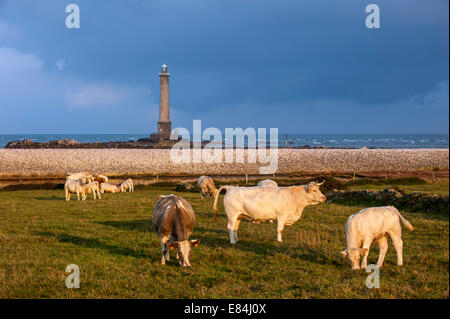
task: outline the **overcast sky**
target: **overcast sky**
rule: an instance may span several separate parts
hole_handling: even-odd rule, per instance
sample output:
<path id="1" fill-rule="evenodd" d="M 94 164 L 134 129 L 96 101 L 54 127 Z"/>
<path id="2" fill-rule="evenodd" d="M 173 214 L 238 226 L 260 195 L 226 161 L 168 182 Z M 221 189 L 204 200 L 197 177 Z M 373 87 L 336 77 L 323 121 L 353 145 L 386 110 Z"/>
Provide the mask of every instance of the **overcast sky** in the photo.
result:
<path id="1" fill-rule="evenodd" d="M 341 0 L 189 0 L 110 0 L 106 1 L 78 0 L 0 0 L 0 133 L 150 133 L 156 130 L 158 115 L 160 66 L 167 63 L 170 74 L 170 100 L 172 127 L 185 127 L 191 130 L 193 119 L 201 119 L 204 127 L 278 127 L 282 133 L 449 133 L 449 47 L 449 0 Z M 381 29 L 367 29 L 365 6 L 376 2 L 381 8 Z M 67 29 L 65 8 L 71 2 L 80 6 L 80 29 Z"/>

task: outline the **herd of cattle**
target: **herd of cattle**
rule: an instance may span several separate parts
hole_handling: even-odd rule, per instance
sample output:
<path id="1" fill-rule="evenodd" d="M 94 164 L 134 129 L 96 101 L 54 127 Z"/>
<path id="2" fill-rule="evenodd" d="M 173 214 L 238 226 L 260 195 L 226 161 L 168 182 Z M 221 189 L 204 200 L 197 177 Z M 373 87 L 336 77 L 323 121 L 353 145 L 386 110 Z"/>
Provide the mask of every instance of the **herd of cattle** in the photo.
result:
<path id="1" fill-rule="evenodd" d="M 300 218 L 305 207 L 311 205 L 317 205 L 326 201 L 326 197 L 320 192 L 320 187 L 323 183 L 311 182 L 306 185 L 279 187 L 274 180 L 261 180 L 256 187 L 222 186 L 217 189 L 211 177 L 201 176 L 198 180 L 198 185 L 202 199 L 209 197 L 214 197 L 213 212 L 216 219 L 218 199 L 222 190 L 227 190 L 223 200 L 223 205 L 228 221 L 227 227 L 231 244 L 236 244 L 238 240 L 238 229 L 241 219 L 246 218 L 256 223 L 277 221 L 277 240 L 282 243 L 282 232 L 285 226 L 293 225 Z M 393 245 L 397 254 L 397 265 L 401 266 L 403 262 L 403 244 L 401 236 L 401 222 L 408 230 L 413 230 L 413 226 L 392 206 L 366 208 L 348 218 L 345 228 L 346 232 L 347 248 L 341 252 L 341 256 L 349 259 L 352 269 L 366 268 L 370 245 L 374 242 L 379 244 L 380 250 L 377 266 L 382 266 L 388 247 L 387 237 L 391 237 Z M 155 231 L 159 236 L 162 249 L 161 263 L 165 264 L 169 259 L 169 250 L 176 249 L 176 256 L 181 266 L 190 267 L 191 248 L 197 246 L 201 240 L 190 240 L 189 237 L 194 230 L 195 220 L 195 214 L 191 205 L 183 198 L 172 194 L 167 196 L 161 195 L 157 198 L 153 214 L 152 223 Z M 93 194 L 94 198 L 104 192 L 118 192 L 135 191 L 132 180 L 128 179 L 118 186 L 109 184 L 107 176 L 86 173 L 68 174 L 65 186 L 66 200 L 70 200 L 70 193 L 75 193 L 85 199 L 87 194 Z M 364 258 L 360 266 L 360 259 L 361 254 Z"/>
<path id="2" fill-rule="evenodd" d="M 88 172 L 83 172 L 79 173 L 69 173 L 66 175 L 66 179 L 64 187 L 65 193 L 65 197 L 66 201 L 70 201 L 71 194 L 76 194 L 79 201 L 81 196 L 81 200 L 86 200 L 88 194 L 92 194 L 95 201 L 98 195 L 98 198 L 101 199 L 101 194 L 108 192 L 113 193 L 124 192 L 128 191 L 133 192 L 134 190 L 134 185 L 132 179 L 128 179 L 119 185 L 116 185 L 108 183 L 108 177 L 103 175 L 93 174 L 93 175 Z"/>

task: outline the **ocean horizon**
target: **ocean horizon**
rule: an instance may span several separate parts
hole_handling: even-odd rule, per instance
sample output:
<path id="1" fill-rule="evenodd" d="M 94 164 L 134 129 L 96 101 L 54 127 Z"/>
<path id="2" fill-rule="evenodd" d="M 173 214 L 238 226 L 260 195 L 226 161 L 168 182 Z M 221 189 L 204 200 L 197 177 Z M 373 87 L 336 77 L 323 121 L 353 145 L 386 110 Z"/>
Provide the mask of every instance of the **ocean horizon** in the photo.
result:
<path id="1" fill-rule="evenodd" d="M 279 134 L 278 139 L 278 143 L 279 147 L 289 146 L 296 147 L 308 145 L 314 147 L 324 146 L 328 148 L 359 148 L 363 147 L 374 148 L 406 149 L 431 148 L 449 148 L 449 134 Z M 136 141 L 141 138 L 148 138 L 150 134 L 0 134 L 0 147 L 4 148 L 8 142 L 25 139 L 29 139 L 35 142 L 47 142 L 52 140 L 67 139 L 73 139 L 79 142 L 84 143 L 91 142 Z"/>

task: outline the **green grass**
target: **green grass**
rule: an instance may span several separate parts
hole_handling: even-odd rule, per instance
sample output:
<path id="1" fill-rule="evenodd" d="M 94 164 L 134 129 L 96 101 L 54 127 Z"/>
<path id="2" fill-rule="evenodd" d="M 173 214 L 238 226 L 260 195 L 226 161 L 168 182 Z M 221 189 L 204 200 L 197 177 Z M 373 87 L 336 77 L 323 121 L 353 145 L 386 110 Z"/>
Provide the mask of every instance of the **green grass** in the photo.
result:
<path id="1" fill-rule="evenodd" d="M 401 212 L 416 227 L 412 233 L 404 229 L 404 267 L 395 266 L 396 255 L 391 243 L 381 274 L 380 289 L 367 289 L 364 282 L 368 274 L 363 271 L 352 271 L 347 261 L 339 257 L 339 251 L 345 248 L 345 224 L 347 217 L 364 207 L 327 203 L 307 208 L 299 222 L 285 228 L 282 243 L 276 243 L 276 224 L 254 224 L 243 221 L 239 230 L 240 241 L 234 246 L 229 243 L 223 206 L 219 206 L 218 221 L 214 222 L 211 211 L 212 199 L 202 200 L 197 193 L 179 193 L 191 203 L 196 213 L 197 221 L 191 239 L 199 238 L 203 241 L 192 253 L 192 268 L 186 270 L 176 265 L 172 251 L 170 262 L 165 266 L 160 265 L 161 254 L 159 241 L 150 224 L 156 197 L 160 194 L 174 193 L 173 188 L 158 188 L 154 187 L 123 194 L 106 194 L 102 200 L 81 202 L 74 200 L 65 203 L 63 190 L 28 190 L 0 193 L 0 298 L 449 298 L 449 217 L 417 213 Z M 72 263 L 79 265 L 81 274 L 81 289 L 65 288 L 66 266 Z M 378 248 L 373 246 L 368 263 L 375 263 L 378 256 Z"/>
<path id="2" fill-rule="evenodd" d="M 440 182 L 438 183 L 428 183 L 421 185 L 414 184 L 406 185 L 396 185 L 399 189 L 403 190 L 407 193 L 420 192 L 434 194 L 438 194 L 444 196 L 449 196 L 449 182 Z M 394 184 L 386 183 L 381 183 L 379 184 L 353 185 L 349 185 L 348 188 L 352 190 L 358 190 L 369 189 L 378 190 L 383 190 L 388 187 L 392 188 Z"/>

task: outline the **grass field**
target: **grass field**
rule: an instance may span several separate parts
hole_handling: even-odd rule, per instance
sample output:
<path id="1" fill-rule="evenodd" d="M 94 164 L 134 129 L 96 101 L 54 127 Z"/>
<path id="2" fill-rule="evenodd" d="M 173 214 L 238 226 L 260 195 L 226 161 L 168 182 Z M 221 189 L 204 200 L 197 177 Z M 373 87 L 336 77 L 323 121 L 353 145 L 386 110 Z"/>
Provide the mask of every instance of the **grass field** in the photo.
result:
<path id="1" fill-rule="evenodd" d="M 328 203 L 306 208 L 301 219 L 293 225 L 285 228 L 282 243 L 276 242 L 276 224 L 254 224 L 242 221 L 239 231 L 240 241 L 234 246 L 229 244 L 225 215 L 220 204 L 218 219 L 215 223 L 211 211 L 212 199 L 202 200 L 198 193 L 175 193 L 172 188 L 148 187 L 132 193 L 105 194 L 102 200 L 79 202 L 75 200 L 65 203 L 63 190 L 39 190 L 0 192 L 0 298 L 449 298 L 449 217 L 401 211 L 416 228 L 413 232 L 403 230 L 404 252 L 404 267 L 395 266 L 396 255 L 391 242 L 381 274 L 380 288 L 371 290 L 364 285 L 368 274 L 364 270 L 352 271 L 348 262 L 340 257 L 339 251 L 346 248 L 344 227 L 347 217 L 364 207 Z M 191 239 L 201 239 L 201 243 L 192 253 L 192 269 L 178 267 L 172 251 L 170 262 L 165 267 L 160 264 L 161 252 L 159 241 L 151 226 L 151 219 L 156 197 L 160 194 L 179 194 L 191 203 L 196 213 L 197 221 Z M 69 289 L 65 287 L 66 266 L 73 263 L 80 267 L 81 285 L 80 289 Z M 369 263 L 375 263 L 378 256 L 378 247 L 372 246 Z"/>
<path id="2" fill-rule="evenodd" d="M 418 192 L 442 195 L 443 196 L 449 196 L 449 182 L 440 182 L 435 184 L 429 183 L 421 185 L 395 185 L 400 189 L 408 193 Z M 367 185 L 350 186 L 349 189 L 356 190 L 371 189 L 381 191 L 388 187 L 393 187 L 393 184 L 369 184 Z"/>

